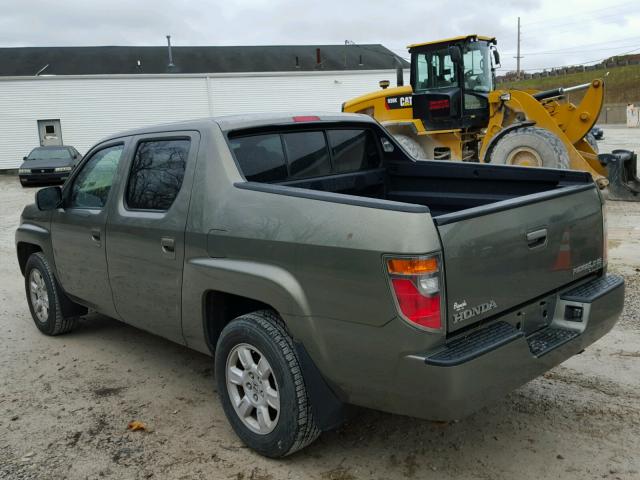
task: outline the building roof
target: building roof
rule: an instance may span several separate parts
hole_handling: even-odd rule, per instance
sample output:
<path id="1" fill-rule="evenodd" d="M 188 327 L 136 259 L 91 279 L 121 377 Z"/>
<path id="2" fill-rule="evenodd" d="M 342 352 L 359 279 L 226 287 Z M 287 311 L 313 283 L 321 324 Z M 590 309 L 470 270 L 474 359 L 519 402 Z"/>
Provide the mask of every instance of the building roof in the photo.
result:
<path id="1" fill-rule="evenodd" d="M 384 46 L 377 44 L 363 45 L 299 45 L 277 46 L 214 46 L 172 47 L 173 67 L 169 66 L 167 46 L 107 46 L 85 47 L 34 47 L 0 48 L 0 76 L 35 76 L 39 71 L 41 75 L 86 75 L 123 74 L 206 73 L 269 72 L 304 71 L 365 70 L 392 69 L 398 66 L 408 68 L 409 64 Z M 320 59 L 318 63 L 318 48 Z"/>

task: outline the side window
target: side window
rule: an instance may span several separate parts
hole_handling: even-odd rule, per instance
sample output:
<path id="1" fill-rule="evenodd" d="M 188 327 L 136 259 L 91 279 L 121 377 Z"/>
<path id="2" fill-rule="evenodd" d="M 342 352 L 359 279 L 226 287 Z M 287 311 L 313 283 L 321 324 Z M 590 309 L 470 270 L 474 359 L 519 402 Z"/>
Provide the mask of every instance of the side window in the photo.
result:
<path id="1" fill-rule="evenodd" d="M 325 140 L 324 133 L 320 131 L 314 131 L 312 132 L 305 132 L 287 133 L 282 135 L 286 150 L 289 166 L 290 178 L 307 178 L 331 174 L 331 167 L 328 149 Z"/>
<path id="2" fill-rule="evenodd" d="M 367 129 L 357 129 L 353 130 L 327 130 L 333 161 L 334 173 L 344 173 L 375 168 L 379 168 L 381 161 L 373 133 Z"/>
<path id="3" fill-rule="evenodd" d="M 230 140 L 230 146 L 240 166 L 242 172 L 248 181 L 263 182 L 276 182 L 285 181 L 287 177 L 287 169 L 281 140 L 279 134 L 268 134 L 234 138 Z"/>
<path id="4" fill-rule="evenodd" d="M 183 181 L 190 144 L 190 139 L 177 139 L 175 140 L 163 140 L 143 141 L 139 143 L 133 160 L 126 192 L 126 205 L 132 209 L 157 210 L 163 211 L 169 209 L 177 196 Z"/>
<path id="5" fill-rule="evenodd" d="M 73 208 L 103 208 L 106 203 L 113 180 L 116 171 L 123 151 L 123 145 L 116 145 L 111 147 L 105 148 L 97 152 L 83 165 L 82 169 L 75 178 L 72 185 L 68 203 L 68 207 Z"/>

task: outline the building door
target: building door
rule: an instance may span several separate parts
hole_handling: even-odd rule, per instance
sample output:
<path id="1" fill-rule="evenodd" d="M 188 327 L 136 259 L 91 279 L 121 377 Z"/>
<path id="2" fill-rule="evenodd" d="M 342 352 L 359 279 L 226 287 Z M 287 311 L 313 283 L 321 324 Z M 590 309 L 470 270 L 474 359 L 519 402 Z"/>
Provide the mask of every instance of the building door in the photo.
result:
<path id="1" fill-rule="evenodd" d="M 59 118 L 52 120 L 37 120 L 40 143 L 40 146 L 47 146 L 52 145 L 54 146 L 63 145 L 60 122 Z"/>

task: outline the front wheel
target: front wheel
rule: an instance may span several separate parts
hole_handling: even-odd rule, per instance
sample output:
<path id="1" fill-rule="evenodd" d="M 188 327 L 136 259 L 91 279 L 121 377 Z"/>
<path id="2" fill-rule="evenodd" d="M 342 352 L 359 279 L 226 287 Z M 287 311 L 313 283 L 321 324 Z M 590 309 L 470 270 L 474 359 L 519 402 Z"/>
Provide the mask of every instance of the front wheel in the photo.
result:
<path id="1" fill-rule="evenodd" d="M 570 162 L 568 152 L 564 144 L 556 135 L 549 131 L 538 127 L 521 127 L 509 132 L 499 139 L 491 151 L 488 161 L 494 164 L 504 164 L 508 165 L 540 167 L 562 169 L 570 169 Z"/>
<path id="2" fill-rule="evenodd" d="M 63 316 L 60 300 L 60 290 L 50 265 L 43 253 L 39 252 L 33 254 L 28 258 L 25 268 L 25 287 L 28 305 L 34 322 L 39 330 L 46 335 L 54 336 L 66 333 L 74 328 L 77 322 L 77 317 Z"/>
<path id="3" fill-rule="evenodd" d="M 313 442 L 321 434 L 312 415 L 310 399 L 306 389 L 299 362 L 291 338 L 286 331 L 280 318 L 272 312 L 266 310 L 243 315 L 233 320 L 223 329 L 217 344 L 215 356 L 215 374 L 218 390 L 224 411 L 235 432 L 245 444 L 262 455 L 273 458 L 283 457 L 303 448 Z"/>
<path id="4" fill-rule="evenodd" d="M 417 160 L 428 160 L 426 153 L 420 144 L 415 139 L 410 136 L 403 134 L 397 134 L 393 136 L 398 142 L 411 156 Z"/>

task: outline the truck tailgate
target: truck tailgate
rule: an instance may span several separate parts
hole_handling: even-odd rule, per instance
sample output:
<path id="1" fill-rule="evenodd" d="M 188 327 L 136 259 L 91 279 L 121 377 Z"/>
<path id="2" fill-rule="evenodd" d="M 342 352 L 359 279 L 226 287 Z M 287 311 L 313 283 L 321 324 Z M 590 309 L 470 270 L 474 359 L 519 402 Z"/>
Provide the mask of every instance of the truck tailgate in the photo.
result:
<path id="1" fill-rule="evenodd" d="M 594 184 L 569 186 L 546 192 L 529 195 L 434 218 L 442 241 L 446 287 L 448 331 L 452 332 L 529 301 L 570 283 L 601 268 L 603 263 L 602 205 Z"/>

